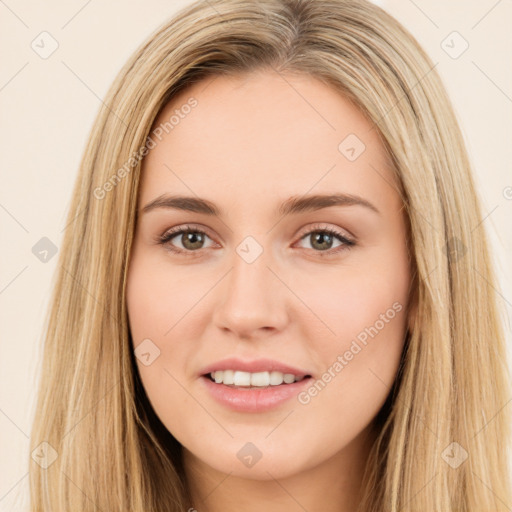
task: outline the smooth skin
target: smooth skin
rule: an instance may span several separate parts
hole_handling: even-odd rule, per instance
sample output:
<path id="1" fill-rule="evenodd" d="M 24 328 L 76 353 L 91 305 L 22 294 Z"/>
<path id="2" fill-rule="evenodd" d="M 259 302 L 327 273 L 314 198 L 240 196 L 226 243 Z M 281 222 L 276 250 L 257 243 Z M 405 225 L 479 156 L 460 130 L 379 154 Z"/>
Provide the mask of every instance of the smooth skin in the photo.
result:
<path id="1" fill-rule="evenodd" d="M 155 143 L 143 163 L 135 237 L 129 268 L 126 296 L 133 349 L 148 338 L 161 352 L 148 367 L 137 359 L 138 370 L 150 402 L 162 422 L 184 448 L 184 461 L 194 500 L 193 505 L 199 512 L 354 511 L 360 497 L 362 472 L 375 435 L 370 428 L 396 377 L 405 340 L 410 277 L 406 225 L 401 203 L 380 137 L 360 111 L 334 89 L 306 75 L 261 70 L 241 75 L 208 77 L 178 94 L 161 112 L 153 128 L 164 122 L 193 97 L 198 104 Z M 307 370 L 315 382 L 328 370 L 366 328 L 384 323 L 362 348 L 306 405 L 294 397 L 277 408 L 261 413 L 235 412 L 215 401 L 205 390 L 198 374 L 203 367 L 231 355 L 246 360 L 270 358 Z M 292 196 L 343 194 L 362 199 L 375 208 L 362 204 L 344 204 L 281 215 L 277 209 Z M 205 198 L 219 209 L 221 216 L 166 207 L 142 208 L 164 194 Z M 250 264 L 236 250 L 247 236 L 255 240 L 263 252 Z M 263 455 L 252 467 L 245 466 L 236 454 L 250 441 Z M 366 145 L 364 151 L 352 162 L 355 153 L 341 143 L 351 133 Z M 188 237 L 181 232 L 162 244 L 158 240 L 172 228 L 188 227 L 205 231 Z M 355 244 L 349 245 L 329 233 L 313 234 L 321 229 L 333 229 Z M 393 319 L 375 324 L 395 304 Z"/>

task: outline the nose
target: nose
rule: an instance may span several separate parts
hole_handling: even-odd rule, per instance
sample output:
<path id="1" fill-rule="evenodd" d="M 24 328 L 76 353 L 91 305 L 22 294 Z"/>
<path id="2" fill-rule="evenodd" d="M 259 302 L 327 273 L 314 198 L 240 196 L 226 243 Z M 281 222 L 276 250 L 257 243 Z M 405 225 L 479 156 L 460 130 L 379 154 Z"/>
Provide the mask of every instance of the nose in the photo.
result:
<path id="1" fill-rule="evenodd" d="M 225 279 L 216 287 L 217 299 L 213 317 L 214 324 L 222 330 L 229 331 L 239 338 L 248 339 L 264 335 L 270 331 L 279 331 L 283 329 L 288 321 L 290 296 L 292 295 L 280 279 L 274 265 L 267 260 L 265 251 L 251 264 L 235 253 L 232 260 L 232 267 Z"/>

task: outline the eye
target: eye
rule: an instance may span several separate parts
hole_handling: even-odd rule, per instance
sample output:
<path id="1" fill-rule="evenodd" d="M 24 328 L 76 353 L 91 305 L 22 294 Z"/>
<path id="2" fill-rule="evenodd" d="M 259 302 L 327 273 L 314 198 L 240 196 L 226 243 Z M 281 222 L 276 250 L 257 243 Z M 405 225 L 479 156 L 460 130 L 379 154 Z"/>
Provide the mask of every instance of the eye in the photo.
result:
<path id="1" fill-rule="evenodd" d="M 347 236 L 347 235 L 333 228 L 328 228 L 320 226 L 315 226 L 300 237 L 300 241 L 309 240 L 312 247 L 316 252 L 325 253 L 330 255 L 335 254 L 341 251 L 346 250 L 355 245 L 355 241 Z M 332 247 L 336 239 L 340 244 L 333 249 Z"/>
<path id="2" fill-rule="evenodd" d="M 211 239 L 206 232 L 207 231 L 195 226 L 187 225 L 185 226 L 179 226 L 166 231 L 163 235 L 157 237 L 157 242 L 162 245 L 167 246 L 168 250 L 177 253 L 193 253 L 205 248 L 205 238 Z M 320 256 L 336 254 L 341 251 L 349 249 L 357 243 L 345 234 L 332 228 L 316 225 L 300 237 L 300 242 L 309 238 L 313 252 L 324 253 Z M 340 244 L 333 249 L 332 246 L 336 239 Z M 181 247 L 172 242 L 173 239 L 177 239 L 181 245 Z"/>
<path id="3" fill-rule="evenodd" d="M 188 226 L 182 226 L 168 230 L 162 236 L 158 237 L 158 243 L 168 246 L 169 250 L 179 253 L 190 252 L 196 252 L 200 249 L 202 249 L 206 238 L 210 238 L 205 231 L 197 227 L 186 225 Z M 176 247 L 171 241 L 175 238 L 181 243 L 181 247 Z"/>

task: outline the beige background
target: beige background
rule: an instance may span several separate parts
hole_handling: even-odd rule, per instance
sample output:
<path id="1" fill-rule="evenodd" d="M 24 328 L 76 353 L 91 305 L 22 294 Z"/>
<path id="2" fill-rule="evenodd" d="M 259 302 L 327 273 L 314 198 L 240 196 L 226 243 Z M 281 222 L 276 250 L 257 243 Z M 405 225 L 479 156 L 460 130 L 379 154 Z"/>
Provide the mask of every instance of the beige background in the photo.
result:
<path id="1" fill-rule="evenodd" d="M 59 248 L 72 187 L 88 132 L 108 87 L 127 58 L 151 32 L 188 1 L 138 0 L 110 1 L 82 0 L 39 2 L 0 0 L 0 41 L 3 48 L 0 74 L 1 144 L 0 234 L 3 248 L 0 270 L 1 351 L 0 356 L 0 510 L 20 510 L 27 501 L 27 457 L 43 324 L 57 258 L 42 263 L 32 252 L 32 247 L 43 237 L 47 237 Z M 508 0 L 385 0 L 377 2 L 399 19 L 417 38 L 431 56 L 449 91 L 459 117 L 476 170 L 478 186 L 483 201 L 484 221 L 492 239 L 501 288 L 496 294 L 508 317 L 506 329 L 509 334 L 512 305 L 511 225 L 512 211 L 512 59 L 512 3 Z M 455 60 L 440 45 L 455 30 L 469 43 L 469 48 Z M 452 46 L 452 53 L 462 48 L 463 40 L 452 34 L 443 44 Z M 49 58 L 41 58 L 31 46 L 32 42 L 39 53 L 50 50 L 53 38 L 59 45 Z M 39 36 L 44 30 L 52 35 Z"/>

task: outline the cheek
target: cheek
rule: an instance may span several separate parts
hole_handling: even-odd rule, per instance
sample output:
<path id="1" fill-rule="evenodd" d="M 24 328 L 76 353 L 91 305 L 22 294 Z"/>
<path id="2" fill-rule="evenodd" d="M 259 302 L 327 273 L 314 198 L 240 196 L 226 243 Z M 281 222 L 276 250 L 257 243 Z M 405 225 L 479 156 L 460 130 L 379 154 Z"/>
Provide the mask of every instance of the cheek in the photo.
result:
<path id="1" fill-rule="evenodd" d="M 161 262 L 155 261 L 146 254 L 141 254 L 135 247 L 127 276 L 126 298 L 129 326 L 139 374 L 148 398 L 157 414 L 169 408 L 186 405 L 189 398 L 184 394 L 176 379 L 182 382 L 181 376 L 175 374 L 175 369 L 182 367 L 182 363 L 188 359 L 193 348 L 185 339 L 182 344 L 174 333 L 183 326 L 179 322 L 187 322 L 189 316 L 185 316 L 193 303 L 194 289 L 194 282 L 189 286 L 178 278 L 179 273 L 172 273 L 162 267 Z M 188 328 L 192 324 L 187 323 Z"/>
<path id="2" fill-rule="evenodd" d="M 383 337 L 400 340 L 405 323 L 405 313 L 409 290 L 409 272 L 406 256 L 386 260 L 373 257 L 368 265 L 346 266 L 341 265 L 332 272 L 305 277 L 297 276 L 294 280 L 296 291 L 325 327 L 323 336 L 311 338 L 321 340 L 318 347 L 327 352 L 349 348 L 351 340 L 358 339 L 364 342 L 369 335 L 368 330 L 374 333 L 374 326 Z"/>
<path id="3" fill-rule="evenodd" d="M 197 406 L 190 393 L 184 389 L 185 379 L 181 371 L 193 355 L 194 346 L 187 342 L 194 337 L 193 324 L 187 322 L 186 312 L 192 307 L 193 286 L 186 286 L 186 283 L 177 283 L 175 272 L 171 283 L 167 272 L 145 259 L 133 258 L 127 279 L 126 297 L 130 331 L 135 352 L 135 360 L 142 384 L 154 412 L 173 435 L 182 436 L 181 427 L 189 435 L 201 435 L 201 422 L 192 425 L 188 422 L 176 421 L 176 411 L 196 410 Z M 187 334 L 188 339 L 175 335 L 185 324 L 190 330 Z M 143 356 L 150 353 L 149 359 Z"/>
<path id="4" fill-rule="evenodd" d="M 166 344 L 172 339 L 174 329 L 180 329 L 180 322 L 186 322 L 188 328 L 197 324 L 189 320 L 194 319 L 194 306 L 206 292 L 206 285 L 191 276 L 187 276 L 179 269 L 170 271 L 167 263 L 161 259 L 152 258 L 147 255 L 139 257 L 135 252 L 128 272 L 126 298 L 131 332 L 135 346 L 144 338 L 155 338 Z"/>
<path id="5" fill-rule="evenodd" d="M 358 420 L 353 416 L 346 421 L 370 420 L 383 404 L 395 379 L 404 345 L 407 321 L 406 315 L 410 276 L 405 248 L 402 252 L 389 250 L 378 257 L 373 254 L 367 265 L 362 263 L 355 268 L 340 267 L 336 272 L 316 280 L 312 288 L 313 281 L 307 283 L 302 292 L 311 310 L 315 311 L 331 332 L 316 338 L 311 331 L 307 338 L 316 340 L 315 352 L 324 369 L 317 386 L 310 388 L 301 403 L 309 403 L 315 410 L 315 414 L 324 414 L 328 407 L 332 407 L 332 421 L 340 414 L 345 416 L 348 411 L 357 411 Z M 325 291 L 306 294 L 307 289 Z M 397 243 L 394 247 L 402 247 Z"/>

